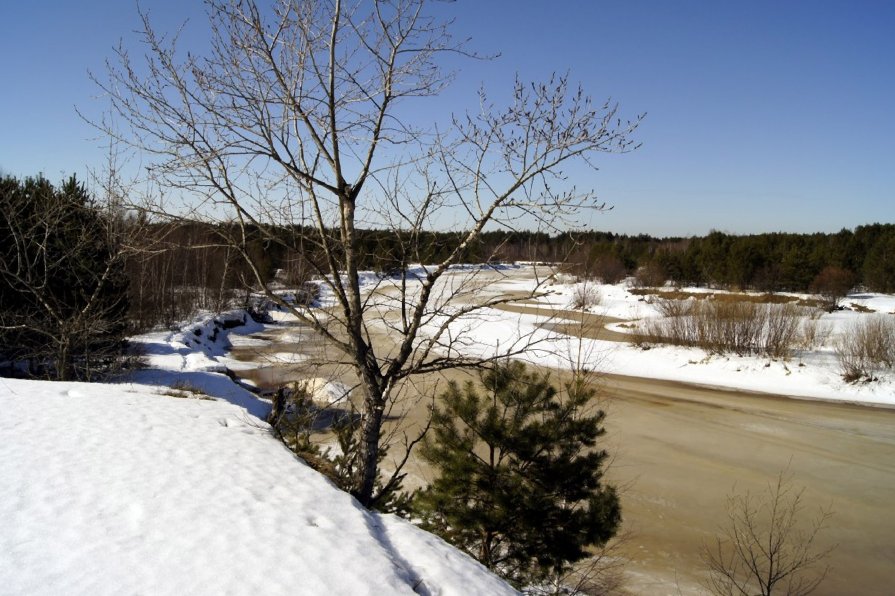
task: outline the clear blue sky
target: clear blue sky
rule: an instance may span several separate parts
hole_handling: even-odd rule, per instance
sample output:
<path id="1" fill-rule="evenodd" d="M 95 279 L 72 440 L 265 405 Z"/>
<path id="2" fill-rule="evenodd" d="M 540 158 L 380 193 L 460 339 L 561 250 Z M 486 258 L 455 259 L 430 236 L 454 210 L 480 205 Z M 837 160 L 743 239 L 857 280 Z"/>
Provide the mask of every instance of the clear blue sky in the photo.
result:
<path id="1" fill-rule="evenodd" d="M 618 232 L 663 235 L 705 234 L 712 228 L 734 233 L 831 231 L 872 222 L 895 222 L 895 0 L 737 2 L 461 0 L 436 9 L 456 17 L 455 36 L 472 38 L 470 47 L 484 54 L 501 53 L 494 61 L 463 61 L 457 82 L 444 96 L 421 107 L 430 113 L 475 109 L 475 91 L 482 83 L 497 96 L 508 93 L 515 73 L 531 81 L 566 71 L 597 99 L 614 98 L 626 115 L 648 112 L 637 137 L 644 145 L 636 153 L 600 158 L 600 172 L 571 172 L 578 186 L 592 186 L 615 210 L 591 218 L 590 227 Z M 133 41 L 138 23 L 136 4 L 119 0 L 49 1 L 4 3 L 0 9 L 3 89 L 0 93 L 0 171 L 20 176 L 42 173 L 53 179 L 102 164 L 103 154 L 91 128 L 77 117 L 75 107 L 94 115 L 104 107 L 87 75 L 88 69 L 100 72 L 118 40 Z M 203 21 L 204 11 L 198 1 L 143 0 L 162 28 L 172 28 L 185 18 Z"/>

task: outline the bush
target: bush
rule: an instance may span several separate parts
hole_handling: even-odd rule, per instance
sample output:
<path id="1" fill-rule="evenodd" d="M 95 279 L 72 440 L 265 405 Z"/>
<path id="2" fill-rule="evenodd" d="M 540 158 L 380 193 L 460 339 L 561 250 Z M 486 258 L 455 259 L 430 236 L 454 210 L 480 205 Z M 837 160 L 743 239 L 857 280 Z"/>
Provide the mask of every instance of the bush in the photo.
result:
<path id="1" fill-rule="evenodd" d="M 816 348 L 825 344 L 831 333 L 832 327 L 828 324 L 822 323 L 819 319 L 820 311 L 814 311 L 812 314 L 803 319 L 801 325 L 798 337 L 798 346 L 803 350 L 811 350 Z"/>
<path id="2" fill-rule="evenodd" d="M 702 348 L 709 352 L 718 354 L 733 353 L 738 355 L 759 354 L 774 358 L 788 358 L 798 338 L 802 310 L 794 304 L 765 304 L 744 301 L 659 299 L 656 304 L 661 317 L 644 322 L 639 343 L 661 343 Z"/>
<path id="3" fill-rule="evenodd" d="M 833 514 L 829 507 L 818 509 L 814 516 L 807 512 L 803 497 L 805 489 L 794 485 L 792 474 L 785 470 L 761 493 L 732 494 L 727 500 L 727 522 L 721 529 L 722 535 L 703 545 L 702 557 L 710 573 L 704 584 L 714 595 L 752 595 L 769 596 L 776 594 L 805 596 L 815 591 L 825 578 L 829 570 L 826 560 L 835 547 L 821 547 L 819 538 Z"/>
<path id="4" fill-rule="evenodd" d="M 601 299 L 600 292 L 593 283 L 584 282 L 575 286 L 572 292 L 572 297 L 569 305 L 571 309 L 578 310 L 586 310 L 599 305 Z"/>
<path id="5" fill-rule="evenodd" d="M 591 273 L 594 278 L 600 280 L 605 284 L 615 284 L 625 279 L 627 272 L 624 263 L 617 257 L 613 255 L 601 255 L 594 263 L 591 268 Z"/>
<path id="6" fill-rule="evenodd" d="M 835 349 L 843 379 L 849 382 L 864 380 L 873 380 L 880 371 L 895 367 L 895 319 L 887 315 L 874 315 L 850 326 L 837 340 Z"/>
<path id="7" fill-rule="evenodd" d="M 765 329 L 762 335 L 762 342 L 759 347 L 760 352 L 772 358 L 788 358 L 791 354 L 793 347 L 798 342 L 802 314 L 800 308 L 790 303 L 766 308 L 766 320 Z"/>
<path id="8" fill-rule="evenodd" d="M 662 267 L 657 262 L 651 261 L 637 270 L 635 277 L 635 285 L 638 287 L 660 287 L 664 285 L 667 279 L 666 273 Z"/>
<path id="9" fill-rule="evenodd" d="M 840 300 L 845 297 L 856 281 L 856 276 L 852 272 L 839 267 L 831 266 L 827 266 L 816 276 L 810 286 L 811 291 L 821 296 L 825 303 L 825 307 L 828 311 L 832 311 L 836 309 Z"/>

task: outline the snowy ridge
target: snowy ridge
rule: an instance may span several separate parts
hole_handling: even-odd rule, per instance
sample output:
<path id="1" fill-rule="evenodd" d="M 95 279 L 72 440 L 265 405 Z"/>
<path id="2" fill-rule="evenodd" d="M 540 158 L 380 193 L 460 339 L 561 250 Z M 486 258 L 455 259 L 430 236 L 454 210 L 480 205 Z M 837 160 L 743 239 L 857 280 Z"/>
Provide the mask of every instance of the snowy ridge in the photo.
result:
<path id="1" fill-rule="evenodd" d="M 139 345 L 149 368 L 132 373 L 129 379 L 137 383 L 162 387 L 180 387 L 195 388 L 211 396 L 228 401 L 245 409 L 248 414 L 260 421 L 265 420 L 270 410 L 270 404 L 257 398 L 254 394 L 232 380 L 227 374 L 228 370 L 238 370 L 247 366 L 226 356 L 226 351 L 231 347 L 230 334 L 245 335 L 263 330 L 263 325 L 254 322 L 243 309 L 217 314 L 206 314 L 183 326 L 180 330 L 152 332 L 132 338 L 132 342 Z"/>
<path id="2" fill-rule="evenodd" d="M 149 333 L 135 337 L 131 341 L 140 345 L 151 368 L 172 371 L 192 371 L 223 372 L 232 361 L 224 359 L 226 352 L 231 346 L 228 333 L 235 332 L 243 336 L 263 330 L 263 325 L 252 320 L 244 310 L 234 310 L 218 314 L 204 314 L 175 331 L 164 331 Z"/>

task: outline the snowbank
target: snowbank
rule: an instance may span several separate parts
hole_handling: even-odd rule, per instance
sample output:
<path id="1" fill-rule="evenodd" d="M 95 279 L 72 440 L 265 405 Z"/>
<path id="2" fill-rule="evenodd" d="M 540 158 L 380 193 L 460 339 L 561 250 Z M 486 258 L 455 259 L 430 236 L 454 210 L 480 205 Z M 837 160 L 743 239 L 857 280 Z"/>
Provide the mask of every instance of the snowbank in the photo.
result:
<path id="1" fill-rule="evenodd" d="M 230 379 L 226 372 L 239 364 L 225 355 L 231 344 L 255 344 L 259 339 L 239 337 L 264 329 L 241 311 L 205 316 L 178 331 L 150 333 L 133 339 L 143 347 L 150 368 L 133 374 L 133 383 L 113 385 L 0 379 L 0 528 L 0 594 L 408 594 L 513 594 L 514 590 L 465 554 L 399 518 L 365 511 L 354 499 L 300 461 L 271 435 L 265 420 L 271 405 Z M 317 388 L 328 402 L 340 397 L 345 389 L 328 385 Z"/>
<path id="2" fill-rule="evenodd" d="M 366 512 L 348 495 L 299 461 L 268 433 L 268 426 L 231 403 L 160 395 L 160 388 L 137 385 L 105 385 L 0 379 L 0 518 L 0 594 L 250 594 L 505 594 L 514 592 L 477 563 L 435 537 L 395 517 Z"/>

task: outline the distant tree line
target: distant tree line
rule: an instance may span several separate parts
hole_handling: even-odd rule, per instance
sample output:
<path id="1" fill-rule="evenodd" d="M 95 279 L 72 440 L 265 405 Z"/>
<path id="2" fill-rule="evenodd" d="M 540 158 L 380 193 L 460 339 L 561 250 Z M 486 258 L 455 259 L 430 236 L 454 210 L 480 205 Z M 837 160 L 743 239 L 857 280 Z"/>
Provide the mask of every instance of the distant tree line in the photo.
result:
<path id="1" fill-rule="evenodd" d="M 647 235 L 632 236 L 599 231 L 569 232 L 554 235 L 530 231 L 492 231 L 483 233 L 467 250 L 468 262 L 502 262 L 533 261 L 563 263 L 569 272 L 613 283 L 636 273 L 646 286 L 671 283 L 770 291 L 822 291 L 813 285 L 823 271 L 828 279 L 837 272 L 839 285 L 844 279 L 873 291 L 895 292 L 895 224 L 874 224 L 830 234 L 797 234 L 775 233 L 741 236 L 714 231 L 704 237 L 658 238 Z M 300 255 L 285 242 L 271 241 L 278 236 L 298 235 L 302 232 L 284 228 L 273 233 L 248 227 L 246 237 L 234 239 L 240 228 L 196 222 L 156 223 L 140 216 L 118 217 L 119 242 L 128 248 L 121 259 L 128 283 L 128 322 L 132 331 L 189 318 L 197 309 L 220 310 L 252 286 L 253 276 L 244 257 L 248 254 L 267 280 L 278 276 L 287 285 L 297 285 L 313 277 L 325 256 L 320 246 L 306 246 Z M 393 276 L 412 263 L 433 263 L 444 259 L 464 237 L 462 232 L 417 232 L 413 239 L 399 231 L 358 230 L 359 268 Z M 47 180 L 37 179 L 22 184 L 51 187 Z M 92 204 L 84 189 L 81 201 Z M 12 218 L 16 211 L 9 207 L 6 213 Z M 14 178 L 7 178 L 7 184 L 17 184 Z"/>
<path id="2" fill-rule="evenodd" d="M 706 236 L 658 238 L 647 235 L 632 236 L 599 231 L 572 232 L 550 235 L 542 232 L 518 231 L 513 232 L 487 231 L 469 251 L 470 262 L 499 262 L 532 261 L 564 263 L 570 272 L 611 282 L 639 273 L 646 281 L 767 291 L 815 291 L 813 284 L 825 269 L 848 273 L 854 285 L 861 285 L 872 291 L 895 292 L 895 224 L 876 223 L 834 233 L 795 234 L 791 233 L 768 233 L 752 235 L 736 235 L 713 231 Z M 434 262 L 453 249 L 463 235 L 449 232 L 425 232 L 426 238 L 414 254 L 405 253 L 404 246 L 410 245 L 397 231 L 360 230 L 357 241 L 363 246 L 362 267 L 384 273 L 395 272 L 408 263 Z M 281 262 L 281 256 L 272 253 L 273 263 Z"/>
<path id="3" fill-rule="evenodd" d="M 630 236 L 599 232 L 574 235 L 579 247 L 571 251 L 570 266 L 579 273 L 597 276 L 611 264 L 630 274 L 645 270 L 647 274 L 678 284 L 772 291 L 811 291 L 813 283 L 825 269 L 833 268 L 850 273 L 855 283 L 873 291 L 895 292 L 895 224 L 876 223 L 834 233 L 794 234 L 788 233 L 772 233 L 738 236 L 715 231 L 703 237 L 659 239 L 644 235 Z"/>
<path id="4" fill-rule="evenodd" d="M 570 273 L 614 283 L 634 274 L 645 285 L 678 284 L 767 291 L 799 291 L 829 294 L 831 302 L 857 284 L 872 291 L 895 292 L 895 224 L 874 224 L 834 233 L 797 234 L 775 233 L 741 236 L 714 231 L 704 237 L 658 238 L 646 235 L 631 236 L 597 231 L 550 234 L 528 231 L 489 231 L 466 249 L 469 263 L 528 261 L 562 263 Z M 298 253 L 290 242 L 277 240 L 278 236 L 309 236 L 299 229 L 262 230 L 245 227 L 245 237 L 235 238 L 240 228 L 186 221 L 175 224 L 149 224 L 132 219 L 131 244 L 135 249 L 125 265 L 132 286 L 129 295 L 131 321 L 140 329 L 184 319 L 197 309 L 218 310 L 251 290 L 253 276 L 242 253 L 251 255 L 263 278 L 296 287 L 325 270 L 323 246 L 306 245 Z M 358 268 L 386 275 L 399 275 L 409 264 L 437 262 L 444 259 L 464 237 L 463 232 L 415 232 L 413 238 L 399 230 L 357 230 Z M 328 249 L 338 252 L 336 244 Z"/>
<path id="5" fill-rule="evenodd" d="M 833 268 L 850 273 L 854 283 L 879 292 L 895 292 L 895 224 L 876 223 L 834 233 L 795 234 L 791 233 L 768 233 L 753 235 L 735 235 L 714 231 L 705 236 L 686 238 L 658 238 L 646 235 L 631 236 L 597 231 L 563 233 L 554 235 L 538 232 L 512 232 L 494 231 L 483 234 L 478 245 L 471 248 L 472 261 L 545 261 L 566 263 L 569 270 L 582 275 L 605 278 L 610 282 L 638 273 L 679 284 L 705 285 L 763 291 L 812 291 L 812 284 L 825 269 Z M 428 253 L 408 255 L 402 252 L 401 237 L 391 232 L 365 231 L 358 240 L 368 247 L 362 252 L 369 257 L 366 268 L 384 271 L 407 262 L 430 262 L 453 248 L 460 235 L 429 231 Z"/>

